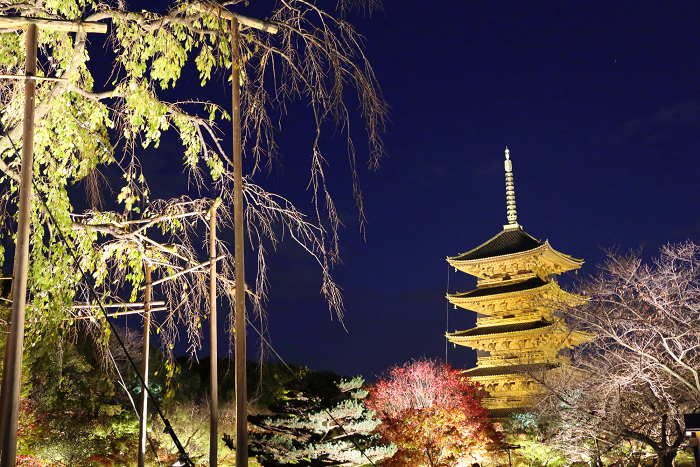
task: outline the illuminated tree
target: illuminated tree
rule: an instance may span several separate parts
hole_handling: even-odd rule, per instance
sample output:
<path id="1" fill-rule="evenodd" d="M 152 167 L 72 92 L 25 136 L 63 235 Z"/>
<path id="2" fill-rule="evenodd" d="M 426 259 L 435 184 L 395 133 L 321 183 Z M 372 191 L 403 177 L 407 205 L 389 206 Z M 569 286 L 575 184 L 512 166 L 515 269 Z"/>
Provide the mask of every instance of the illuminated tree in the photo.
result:
<path id="1" fill-rule="evenodd" d="M 336 17 L 308 0 L 277 1 L 265 15 L 280 31 L 276 34 L 255 29 L 241 19 L 240 60 L 232 56 L 230 23 L 218 15 L 223 7 L 245 15 L 249 1 L 175 1 L 169 12 L 129 11 L 123 1 L 62 0 L 33 2 L 0 0 L 0 15 L 108 22 L 112 30 L 104 51 L 98 47 L 93 53 L 85 33 L 39 32 L 39 74 L 59 80 L 37 82 L 37 93 L 34 171 L 37 191 L 55 217 L 56 226 L 38 199 L 33 203 L 27 327 L 28 345 L 60 334 L 62 320 L 71 315 L 70 304 L 88 298 L 67 248 L 59 241 L 58 226 L 71 238 L 86 273 L 95 276 L 104 298 L 113 300 L 126 283 L 137 294 L 144 280 L 144 261 L 152 263 L 154 279 L 180 271 L 198 262 L 194 232 L 207 228 L 201 223 L 213 198 L 222 198 L 226 212 L 232 185 L 231 160 L 222 146 L 220 126 L 228 117 L 229 102 L 202 102 L 200 88 L 181 84 L 184 67 L 198 70 L 200 86 L 216 85 L 219 96 L 233 65 L 241 70 L 243 139 L 250 166 L 244 174 L 248 238 L 256 251 L 258 268 L 252 299 L 258 311 L 266 295 L 266 248 L 274 247 L 287 234 L 317 259 L 322 271 L 321 289 L 331 307 L 342 318 L 342 298 L 329 273 L 338 256 L 338 219 L 324 170 L 329 160 L 321 150 L 321 131 L 328 124 L 345 132 L 355 200 L 362 218 L 362 197 L 357 178 L 355 147 L 349 135 L 350 115 L 345 98 L 358 99 L 369 143 L 366 160 L 375 168 L 383 153 L 380 137 L 387 109 L 356 33 L 346 19 L 352 5 L 373 10 L 376 1 L 337 1 Z M 315 214 L 309 219 L 283 196 L 270 193 L 254 182 L 253 176 L 272 169 L 280 160 L 273 136 L 293 100 L 305 100 L 314 131 L 307 161 Z M 0 79 L 0 241 L 9 242 L 18 191 L 22 118 L 22 80 Z M 203 304 L 206 297 L 196 276 L 184 276 L 167 294 L 169 309 L 178 311 L 161 325 L 167 352 L 176 336 L 178 319 L 186 327 L 193 351 L 199 347 Z M 173 156 L 182 163 L 193 186 L 208 192 L 209 200 L 159 200 L 138 158 Z M 0 30 L 0 75 L 23 75 L 24 44 L 22 31 Z M 91 209 L 82 213 L 73 209 L 80 194 L 68 187 L 79 182 L 86 188 Z M 183 148 L 174 156 L 171 146 L 157 154 L 167 135 L 178 136 Z M 228 268 L 224 261 L 220 291 L 230 292 Z M 113 69 L 110 76 L 102 71 L 107 60 Z M 117 188 L 113 200 L 105 181 Z"/>
<path id="2" fill-rule="evenodd" d="M 385 440 L 395 444 L 399 450 L 394 456 L 382 463 L 389 467 L 420 466 L 440 467 L 469 466 L 482 459 L 488 445 L 498 442 L 499 438 L 488 418 L 488 412 L 480 403 L 486 392 L 478 385 L 469 381 L 458 371 L 446 365 L 430 360 L 419 360 L 391 369 L 386 377 L 379 380 L 371 390 L 367 406 L 376 412 L 382 423 L 377 430 Z"/>
<path id="3" fill-rule="evenodd" d="M 590 342 L 578 348 L 573 355 L 574 367 L 553 370 L 539 378 L 552 393 L 540 404 L 546 413 L 558 420 L 562 430 L 559 437 L 570 438 L 560 445 L 575 445 L 571 438 L 586 439 L 595 444 L 595 453 L 608 450 L 610 445 L 619 446 L 624 441 L 644 444 L 655 453 L 661 467 L 669 467 L 685 442 L 683 415 L 700 409 L 700 335 L 697 331 L 697 324 L 700 319 L 700 246 L 689 241 L 661 248 L 660 256 L 646 264 L 637 252 L 624 255 L 611 252 L 597 275 L 582 282 L 579 290 L 591 297 L 587 303 L 564 311 L 573 328 L 595 336 Z"/>
<path id="4" fill-rule="evenodd" d="M 378 461 L 391 456 L 396 448 L 379 443 L 379 436 L 371 433 L 381 421 L 363 405 L 367 392 L 363 387 L 363 378 L 345 379 L 331 372 L 307 372 L 298 380 L 290 381 L 286 396 L 268 408 L 274 414 L 253 416 L 249 418 L 253 426 L 250 435 L 250 453 L 258 456 L 258 461 L 265 467 L 292 465 L 317 467 L 337 465 L 358 466 Z"/>
<path id="5" fill-rule="evenodd" d="M 109 367 L 105 367 L 100 355 L 96 353 L 92 335 L 83 331 L 86 326 L 78 324 L 72 328 L 73 335 L 62 343 L 63 347 L 59 353 L 47 346 L 42 346 L 34 350 L 25 362 L 27 384 L 24 386 L 27 393 L 22 401 L 21 409 L 18 453 L 35 457 L 56 465 L 87 465 L 88 459 L 104 461 L 104 465 L 125 464 L 135 456 L 137 445 L 138 425 L 134 423 L 133 412 L 126 392 L 122 391 L 116 383 L 120 377 Z M 120 355 L 114 355 L 118 362 Z"/>

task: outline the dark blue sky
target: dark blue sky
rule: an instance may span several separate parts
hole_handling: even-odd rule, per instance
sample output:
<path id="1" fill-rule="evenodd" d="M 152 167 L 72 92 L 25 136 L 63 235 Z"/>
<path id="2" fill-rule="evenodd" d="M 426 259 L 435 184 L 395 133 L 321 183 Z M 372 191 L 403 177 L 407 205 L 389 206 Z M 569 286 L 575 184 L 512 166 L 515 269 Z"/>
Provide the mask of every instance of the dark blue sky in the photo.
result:
<path id="1" fill-rule="evenodd" d="M 356 24 L 367 39 L 367 52 L 392 110 L 386 141 L 389 157 L 378 174 L 362 174 L 369 222 L 364 243 L 353 222 L 343 232 L 343 265 L 334 272 L 345 292 L 347 333 L 328 313 L 317 293 L 320 279 L 311 264 L 291 245 L 274 256 L 269 327 L 274 345 L 283 356 L 299 364 L 372 378 L 392 365 L 423 356 L 444 358 L 448 279 L 446 257 L 472 249 L 499 232 L 506 221 L 503 149 L 508 144 L 513 159 L 519 222 L 533 237 L 549 240 L 556 250 L 587 260 L 580 274 L 590 274 L 604 257 L 603 249 L 617 246 L 623 250 L 642 246 L 650 256 L 663 243 L 699 237 L 698 191 L 700 127 L 700 4 L 696 2 L 635 2 L 503 1 L 473 2 L 401 0 L 384 2 L 384 12 Z M 471 328 L 475 319 L 465 310 L 449 309 L 450 330 Z M 449 292 L 471 290 L 477 281 L 462 273 L 449 272 Z M 448 359 L 456 365 L 472 366 L 474 357 L 469 349 L 449 347 Z M 336 192 L 338 204 L 348 209 L 347 218 L 352 219 L 352 199 L 342 186 Z"/>
<path id="2" fill-rule="evenodd" d="M 507 144 L 513 161 L 519 223 L 536 239 L 548 239 L 556 250 L 587 260 L 580 274 L 592 274 L 607 248 L 642 248 L 651 256 L 663 243 L 699 238 L 698 194 L 700 115 L 700 5 L 697 1 L 635 2 L 385 0 L 383 12 L 352 21 L 366 38 L 367 53 L 392 110 L 385 140 L 388 156 L 379 172 L 361 171 L 368 221 L 365 241 L 357 223 L 342 137 L 326 145 L 326 156 L 335 161 L 330 172 L 332 191 L 346 227 L 341 233 L 343 265 L 333 271 L 345 294 L 345 328 L 331 316 L 319 293 L 320 273 L 301 249 L 288 242 L 270 256 L 269 330 L 273 345 L 285 360 L 320 370 L 329 368 L 346 375 L 361 374 L 370 379 L 392 366 L 421 356 L 445 358 L 446 293 L 474 289 L 476 280 L 462 273 L 448 272 L 446 257 L 470 250 L 499 232 L 506 221 L 503 152 Z M 260 181 L 269 189 L 291 197 L 301 209 L 311 209 L 309 193 L 302 192 L 308 181 L 306 126 L 291 115 L 283 124 L 280 136 L 285 177 Z M 469 311 L 449 309 L 449 330 L 466 329 L 475 323 Z M 467 348 L 449 348 L 449 361 L 458 366 L 471 366 L 475 358 Z M 256 343 L 251 335 L 251 357 Z M 365 146 L 358 146 L 360 160 Z"/>

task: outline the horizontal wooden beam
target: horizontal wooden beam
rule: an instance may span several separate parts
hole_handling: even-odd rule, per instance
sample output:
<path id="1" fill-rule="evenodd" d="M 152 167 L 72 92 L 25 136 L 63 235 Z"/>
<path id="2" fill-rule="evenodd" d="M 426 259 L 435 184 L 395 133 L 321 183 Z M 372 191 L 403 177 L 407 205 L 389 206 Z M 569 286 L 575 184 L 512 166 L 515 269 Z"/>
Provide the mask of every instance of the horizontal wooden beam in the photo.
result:
<path id="1" fill-rule="evenodd" d="M 0 16 L 0 29 L 25 29 L 31 24 L 35 24 L 38 29 L 45 30 L 72 32 L 107 33 L 107 24 L 96 22 L 86 22 L 59 20 L 40 18 L 20 17 Z"/>
<path id="2" fill-rule="evenodd" d="M 86 304 L 75 304 L 70 307 L 73 309 L 79 309 L 90 308 L 94 309 L 103 308 L 112 308 L 135 307 L 143 307 L 145 303 L 141 302 L 127 302 L 129 303 L 106 304 L 102 305 Z M 166 303 L 163 301 L 150 301 L 151 306 L 161 306 Z"/>
<path id="3" fill-rule="evenodd" d="M 127 315 L 138 314 L 145 313 L 146 309 L 140 309 L 138 310 L 132 310 L 107 314 L 108 317 L 119 317 Z M 64 321 L 70 319 L 76 320 L 81 319 L 100 319 L 104 318 L 104 315 L 91 315 L 89 316 L 77 316 L 69 318 L 64 319 Z M 160 307 L 149 310 L 151 312 L 166 311 L 170 308 L 167 307 Z"/>
<path id="4" fill-rule="evenodd" d="M 272 23 L 252 18 L 232 12 L 222 7 L 215 7 L 209 4 L 198 3 L 194 3 L 190 5 L 201 12 L 219 16 L 227 20 L 237 19 L 240 24 L 274 34 L 278 33 L 278 26 Z"/>
<path id="5" fill-rule="evenodd" d="M 40 81 L 57 81 L 55 82 L 69 81 L 65 78 L 47 77 L 32 76 L 18 75 L 8 75 L 0 74 L 0 79 L 10 79 L 23 80 L 28 79 Z"/>

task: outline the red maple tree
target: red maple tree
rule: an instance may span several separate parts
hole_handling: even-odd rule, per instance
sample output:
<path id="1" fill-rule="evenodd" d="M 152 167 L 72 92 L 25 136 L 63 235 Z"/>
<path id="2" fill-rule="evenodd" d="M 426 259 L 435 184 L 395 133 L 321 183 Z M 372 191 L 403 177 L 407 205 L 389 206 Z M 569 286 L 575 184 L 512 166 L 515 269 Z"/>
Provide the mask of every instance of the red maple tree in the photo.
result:
<path id="1" fill-rule="evenodd" d="M 399 448 L 393 457 L 382 462 L 383 466 L 390 467 L 422 466 L 439 467 L 457 467 L 470 466 L 485 456 L 487 446 L 498 443 L 500 437 L 488 419 L 488 410 L 481 405 L 485 392 L 480 384 L 470 381 L 457 370 L 436 361 L 424 359 L 392 368 L 386 377 L 380 379 L 370 391 L 370 397 L 366 404 L 368 408 L 376 412 L 382 423 L 377 429 L 385 441 L 394 443 Z"/>

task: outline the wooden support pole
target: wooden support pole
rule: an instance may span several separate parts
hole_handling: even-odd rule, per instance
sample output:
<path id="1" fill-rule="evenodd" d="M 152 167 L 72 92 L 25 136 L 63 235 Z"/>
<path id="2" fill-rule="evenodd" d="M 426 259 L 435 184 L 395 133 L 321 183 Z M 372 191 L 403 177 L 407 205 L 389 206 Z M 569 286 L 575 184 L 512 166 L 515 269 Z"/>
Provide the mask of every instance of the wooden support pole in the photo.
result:
<path id="1" fill-rule="evenodd" d="M 35 101 L 36 81 L 30 78 L 36 75 L 37 53 L 37 25 L 31 24 L 27 26 L 26 41 L 25 75 L 29 77 L 25 82 L 25 95 L 23 125 L 20 195 L 19 205 L 17 239 L 13 272 L 12 303 L 10 318 L 10 328 L 6 343 L 2 382 L 0 433 L 2 442 L 0 447 L 2 451 L 0 459 L 0 467 L 14 467 L 16 463 L 18 418 L 21 382 L 27 280 L 28 276 L 29 241 L 32 181 Z"/>
<path id="2" fill-rule="evenodd" d="M 17 239 L 13 272 L 12 303 L 9 334 L 6 343 L 0 400 L 0 467 L 14 467 L 16 463 L 18 416 L 20 397 L 27 283 L 28 273 L 30 216 L 31 206 L 36 80 L 38 29 L 61 31 L 107 32 L 107 25 L 94 22 L 86 23 L 30 18 L 1 16 L 0 21 L 0 29 L 26 29 L 25 88 L 22 146 L 22 156 L 20 174 L 21 180 L 19 202 Z"/>
<path id="3" fill-rule="evenodd" d="M 234 191 L 233 196 L 234 209 L 235 281 L 235 358 L 236 377 L 235 382 L 236 404 L 236 467 L 248 467 L 247 408 L 246 344 L 245 278 L 244 265 L 244 241 L 242 179 L 242 146 L 240 122 L 240 102 L 239 75 L 240 59 L 238 21 L 235 17 L 231 19 L 232 77 L 232 108 Z"/>
<path id="4" fill-rule="evenodd" d="M 216 286 L 217 282 L 216 255 L 216 211 L 221 202 L 218 198 L 213 204 L 209 212 L 210 233 L 209 241 L 210 251 L 210 295 L 209 299 L 210 305 L 210 415 L 210 456 L 209 467 L 216 467 L 218 464 L 218 421 L 219 417 L 218 398 L 218 336 L 217 313 L 217 295 Z"/>
<path id="5" fill-rule="evenodd" d="M 149 263 L 146 263 L 145 272 L 145 278 L 146 286 L 144 300 L 143 329 L 142 357 L 143 355 L 142 371 L 144 386 L 148 385 L 150 342 L 150 318 L 152 286 L 151 281 L 151 267 Z M 145 454 L 147 438 L 147 419 L 148 413 L 147 409 L 148 395 L 145 387 L 143 387 L 141 396 L 141 406 L 139 424 L 139 438 L 138 467 L 145 467 Z"/>

